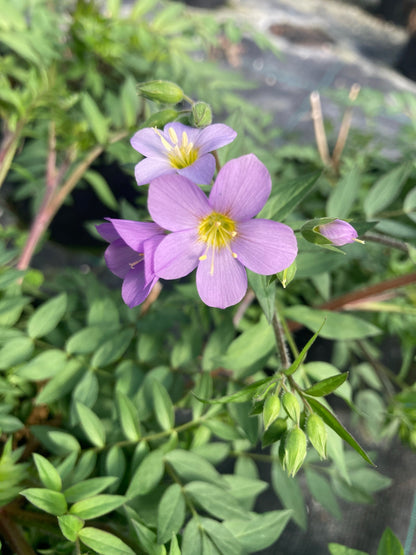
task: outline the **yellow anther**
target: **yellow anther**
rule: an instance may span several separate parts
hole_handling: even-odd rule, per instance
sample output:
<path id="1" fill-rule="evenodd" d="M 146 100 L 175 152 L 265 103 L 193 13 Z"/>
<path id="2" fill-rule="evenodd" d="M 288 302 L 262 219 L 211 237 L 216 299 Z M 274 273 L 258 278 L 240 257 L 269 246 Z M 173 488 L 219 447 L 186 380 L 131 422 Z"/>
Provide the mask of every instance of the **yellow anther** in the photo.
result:
<path id="1" fill-rule="evenodd" d="M 233 252 L 232 253 L 232 257 L 236 259 L 238 258 L 237 254 Z"/>
<path id="2" fill-rule="evenodd" d="M 187 147 L 188 143 L 188 137 L 185 131 L 183 131 L 182 136 L 182 146 L 183 148 Z"/>
<path id="3" fill-rule="evenodd" d="M 365 241 L 364 240 L 360 240 L 356 238 L 355 237 L 354 242 L 355 242 L 363 244 L 365 244 Z"/>
<path id="4" fill-rule="evenodd" d="M 171 126 L 168 130 L 169 135 L 172 141 L 175 145 L 178 144 L 178 139 L 177 135 L 175 131 Z"/>
<path id="5" fill-rule="evenodd" d="M 200 261 L 206 260 L 207 259 L 207 255 L 205 253 L 203 256 L 202 254 L 199 258 Z"/>

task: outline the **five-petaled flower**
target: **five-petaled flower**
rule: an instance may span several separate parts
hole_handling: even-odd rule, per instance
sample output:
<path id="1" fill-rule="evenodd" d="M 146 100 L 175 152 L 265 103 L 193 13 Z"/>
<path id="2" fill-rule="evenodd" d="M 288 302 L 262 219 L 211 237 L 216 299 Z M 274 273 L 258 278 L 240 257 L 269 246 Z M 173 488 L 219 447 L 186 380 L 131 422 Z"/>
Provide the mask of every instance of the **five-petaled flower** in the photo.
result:
<path id="1" fill-rule="evenodd" d="M 253 153 L 228 162 L 220 171 L 208 199 L 199 187 L 182 175 L 169 175 L 152 180 L 149 188 L 148 209 L 154 221 L 172 233 L 164 237 L 156 249 L 154 260 L 155 273 L 161 278 L 174 279 L 183 277 L 197 267 L 196 282 L 199 295 L 206 304 L 213 307 L 224 308 L 240 302 L 247 289 L 247 276 L 245 268 L 259 274 L 268 275 L 274 274 L 290 266 L 297 254 L 297 243 L 292 229 L 284 224 L 264 219 L 253 219 L 263 207 L 271 193 L 271 178 L 266 168 Z"/>
<path id="2" fill-rule="evenodd" d="M 358 235 L 356 230 L 347 221 L 336 219 L 329 223 L 323 224 L 319 226 L 319 233 L 331 241 L 333 245 L 338 246 L 342 246 L 346 244 L 356 242 L 354 241 L 362 242 L 357 239 Z"/>
<path id="3" fill-rule="evenodd" d="M 159 278 L 154 273 L 153 265 L 154 251 L 164 237 L 164 230 L 154 223 L 146 222 L 139 222 L 117 219 L 108 219 L 108 222 L 98 225 L 97 230 L 103 238 L 110 243 L 105 252 L 106 263 L 111 272 L 123 279 L 122 292 L 122 297 L 125 303 L 131 308 L 143 302 Z"/>
<path id="4" fill-rule="evenodd" d="M 145 128 L 139 131 L 132 137 L 131 142 L 132 147 L 146 157 L 135 166 L 135 176 L 138 185 L 147 184 L 159 176 L 177 173 L 198 184 L 210 184 L 215 171 L 215 158 L 210 152 L 232 142 L 236 136 L 236 132 L 225 124 L 213 124 L 202 129 L 198 129 L 184 125 L 178 122 L 174 122 L 166 125 L 162 131 L 156 128 Z"/>

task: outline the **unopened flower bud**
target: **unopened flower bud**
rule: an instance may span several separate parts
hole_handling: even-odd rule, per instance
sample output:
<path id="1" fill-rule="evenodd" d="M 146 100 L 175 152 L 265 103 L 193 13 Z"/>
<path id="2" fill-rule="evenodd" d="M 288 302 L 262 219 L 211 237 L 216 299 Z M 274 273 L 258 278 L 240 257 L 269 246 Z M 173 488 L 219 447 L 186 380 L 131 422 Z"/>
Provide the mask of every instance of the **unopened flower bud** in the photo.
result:
<path id="1" fill-rule="evenodd" d="M 295 428 L 289 431 L 285 439 L 284 446 L 284 451 L 283 466 L 289 475 L 293 477 L 301 467 L 306 456 L 307 450 L 307 441 L 305 433 L 299 428 Z"/>
<path id="2" fill-rule="evenodd" d="M 329 223 L 323 224 L 318 227 L 319 233 L 331 241 L 333 245 L 338 246 L 342 246 L 349 243 L 352 243 L 357 240 L 357 232 L 349 223 L 339 219 L 335 219 L 335 220 Z"/>
<path id="3" fill-rule="evenodd" d="M 318 453 L 321 459 L 326 459 L 327 435 L 327 430 L 325 425 L 321 417 L 315 413 L 310 415 L 307 421 L 306 428 L 307 434 L 310 441 Z"/>
<path id="4" fill-rule="evenodd" d="M 269 427 L 263 434 L 262 443 L 263 448 L 267 446 L 275 443 L 282 438 L 286 431 L 287 427 L 287 421 L 282 418 L 277 418 Z"/>
<path id="5" fill-rule="evenodd" d="M 192 109 L 192 123 L 197 127 L 204 127 L 211 124 L 212 120 L 212 112 L 210 107 L 207 103 L 200 101 L 193 104 Z"/>
<path id="6" fill-rule="evenodd" d="M 176 119 L 178 112 L 173 109 L 169 108 L 164 110 L 156 112 L 149 117 L 146 121 L 143 127 L 153 127 L 162 128 L 168 123 Z"/>
<path id="7" fill-rule="evenodd" d="M 282 398 L 282 402 L 284 409 L 290 418 L 298 425 L 300 418 L 300 407 L 299 402 L 295 395 L 289 392 L 285 392 Z"/>
<path id="8" fill-rule="evenodd" d="M 265 401 L 263 407 L 263 420 L 265 432 L 269 427 L 277 418 L 279 414 L 281 405 L 280 399 L 277 394 L 273 394 L 268 396 Z"/>
<path id="9" fill-rule="evenodd" d="M 138 85 L 138 90 L 142 96 L 151 100 L 169 104 L 176 104 L 182 101 L 184 97 L 184 93 L 178 85 L 170 81 L 154 80 Z"/>

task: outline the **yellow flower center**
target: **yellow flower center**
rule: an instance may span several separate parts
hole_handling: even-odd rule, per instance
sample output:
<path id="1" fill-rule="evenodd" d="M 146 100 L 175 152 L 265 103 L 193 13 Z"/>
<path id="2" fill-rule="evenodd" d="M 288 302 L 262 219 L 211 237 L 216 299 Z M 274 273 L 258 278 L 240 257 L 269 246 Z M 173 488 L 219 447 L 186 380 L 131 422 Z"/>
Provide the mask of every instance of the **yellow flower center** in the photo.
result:
<path id="1" fill-rule="evenodd" d="M 160 138 L 163 145 L 168 152 L 168 156 L 171 166 L 177 169 L 182 169 L 193 164 L 198 159 L 198 149 L 194 147 L 193 143 L 189 141 L 186 131 L 182 133 L 181 141 L 180 143 L 176 133 L 171 126 L 168 131 L 171 143 L 168 142 L 158 129 L 154 129 Z"/>
<path id="2" fill-rule="evenodd" d="M 207 256 L 206 252 L 211 248 L 211 263 L 210 274 L 213 275 L 214 271 L 214 259 L 215 251 L 225 247 L 229 250 L 233 258 L 237 258 L 237 254 L 232 251 L 230 244 L 237 235 L 237 226 L 235 221 L 223 214 L 215 212 L 213 212 L 200 220 L 198 228 L 198 237 L 200 241 L 204 242 L 207 246 L 205 253 L 199 257 L 200 262 L 206 260 Z"/>

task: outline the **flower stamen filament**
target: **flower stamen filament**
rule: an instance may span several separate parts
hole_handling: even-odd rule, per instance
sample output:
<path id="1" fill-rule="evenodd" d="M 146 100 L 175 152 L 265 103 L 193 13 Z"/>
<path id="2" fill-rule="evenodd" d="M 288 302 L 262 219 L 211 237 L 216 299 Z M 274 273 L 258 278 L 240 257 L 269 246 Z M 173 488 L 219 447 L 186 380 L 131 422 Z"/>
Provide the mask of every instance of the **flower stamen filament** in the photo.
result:
<path id="1" fill-rule="evenodd" d="M 237 258 L 237 254 L 232 251 L 231 246 L 232 241 L 237 235 L 237 226 L 235 221 L 223 214 L 214 212 L 201 219 L 198 228 L 198 237 L 200 241 L 206 244 L 206 250 L 199 258 L 200 262 L 207 259 L 207 252 L 211 249 L 211 258 L 210 275 L 213 275 L 214 271 L 214 263 L 215 251 L 225 248 L 230 252 L 233 258 Z"/>

